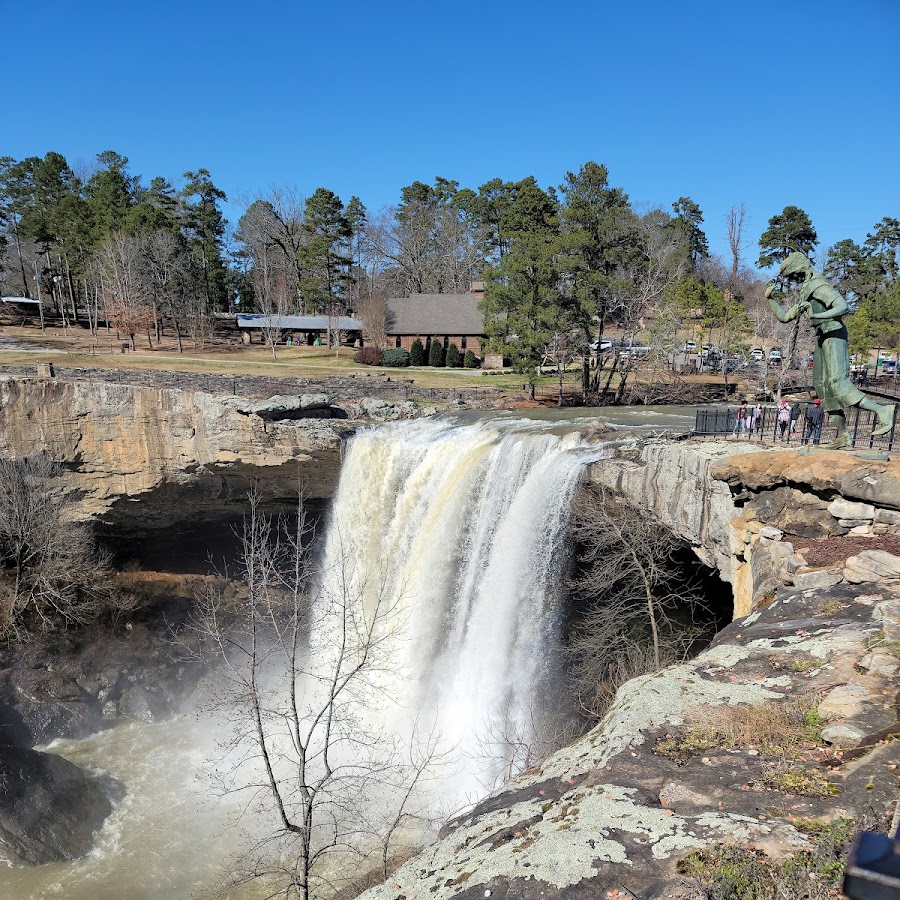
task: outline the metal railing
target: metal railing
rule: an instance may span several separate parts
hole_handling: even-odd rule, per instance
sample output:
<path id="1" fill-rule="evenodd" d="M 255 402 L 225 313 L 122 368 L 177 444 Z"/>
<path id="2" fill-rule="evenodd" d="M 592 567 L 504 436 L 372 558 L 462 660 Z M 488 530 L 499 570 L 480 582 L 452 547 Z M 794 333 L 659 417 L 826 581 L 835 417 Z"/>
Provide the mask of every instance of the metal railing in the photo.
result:
<path id="1" fill-rule="evenodd" d="M 753 414 L 754 407 L 749 407 L 739 421 L 737 407 L 702 408 L 696 411 L 694 433 L 702 435 L 721 435 L 732 436 L 739 440 L 755 441 L 797 446 L 805 443 L 816 444 L 827 444 L 835 438 L 837 430 L 829 415 L 825 414 L 819 434 L 815 434 L 806 421 L 803 409 L 797 419 L 783 430 L 778 421 L 778 408 L 773 406 L 764 407 L 758 417 Z M 878 420 L 873 412 L 856 407 L 849 410 L 847 416 L 847 426 L 854 448 L 865 449 L 892 450 L 895 443 L 896 421 L 893 430 L 874 439 L 871 432 L 878 426 Z"/>

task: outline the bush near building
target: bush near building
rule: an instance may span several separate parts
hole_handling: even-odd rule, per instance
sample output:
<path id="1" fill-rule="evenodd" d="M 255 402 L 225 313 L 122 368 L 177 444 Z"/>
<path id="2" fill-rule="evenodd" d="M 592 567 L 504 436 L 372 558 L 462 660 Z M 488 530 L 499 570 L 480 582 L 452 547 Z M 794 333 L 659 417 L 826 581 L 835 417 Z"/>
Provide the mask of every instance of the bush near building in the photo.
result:
<path id="1" fill-rule="evenodd" d="M 464 367 L 472 369 L 480 367 L 480 360 L 474 353 L 472 350 L 467 350 L 464 359 Z"/>
<path id="2" fill-rule="evenodd" d="M 355 352 L 353 358 L 355 362 L 366 365 L 375 366 L 382 364 L 383 353 L 379 348 L 372 346 L 366 346 Z"/>
<path id="3" fill-rule="evenodd" d="M 426 363 L 424 346 L 419 338 L 416 338 L 412 343 L 410 350 L 410 360 L 412 366 L 424 366 Z"/>
<path id="4" fill-rule="evenodd" d="M 446 367 L 457 368 L 461 367 L 463 363 L 463 359 L 457 346 L 455 343 L 450 343 L 446 353 Z"/>
<path id="5" fill-rule="evenodd" d="M 410 364 L 410 353 L 404 349 L 400 348 L 386 350 L 382 356 L 381 365 L 388 367 L 408 367 Z"/>
<path id="6" fill-rule="evenodd" d="M 430 347 L 429 353 L 428 364 L 433 367 L 443 367 L 445 364 L 445 356 L 444 349 L 440 342 L 436 340 L 433 340 Z"/>

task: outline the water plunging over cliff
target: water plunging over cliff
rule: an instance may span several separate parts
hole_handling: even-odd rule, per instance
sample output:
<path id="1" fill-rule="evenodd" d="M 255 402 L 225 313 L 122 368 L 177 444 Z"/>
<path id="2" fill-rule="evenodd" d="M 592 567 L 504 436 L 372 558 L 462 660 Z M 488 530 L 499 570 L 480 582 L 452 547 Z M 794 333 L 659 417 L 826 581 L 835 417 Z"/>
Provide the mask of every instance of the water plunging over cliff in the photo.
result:
<path id="1" fill-rule="evenodd" d="M 473 794 L 510 764 L 500 735 L 518 734 L 527 739 L 536 711 L 548 705 L 532 703 L 535 694 L 546 702 L 558 631 L 560 581 L 567 569 L 566 533 L 572 496 L 585 465 L 605 455 L 602 444 L 589 444 L 581 433 L 534 421 L 486 419 L 469 425 L 436 418 L 363 430 L 349 442 L 325 540 L 325 579 L 350 572 L 352 587 L 370 604 L 377 602 L 374 592 L 399 599 L 399 626 L 388 640 L 395 683 L 385 686 L 393 702 L 383 711 L 387 724 L 400 731 L 414 719 L 429 719 L 446 741 L 461 750 L 462 760 L 453 793 Z M 350 570 L 341 560 L 355 560 Z"/>

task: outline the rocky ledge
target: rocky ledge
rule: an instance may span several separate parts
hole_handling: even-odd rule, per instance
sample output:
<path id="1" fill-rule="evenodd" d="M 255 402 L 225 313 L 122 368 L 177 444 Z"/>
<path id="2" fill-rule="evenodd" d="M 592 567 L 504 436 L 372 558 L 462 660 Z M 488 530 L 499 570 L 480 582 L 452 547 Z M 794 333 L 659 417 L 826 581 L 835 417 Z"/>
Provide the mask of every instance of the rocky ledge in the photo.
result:
<path id="1" fill-rule="evenodd" d="M 897 794 L 900 751 L 896 673 L 900 664 L 900 582 L 896 578 L 860 589 L 844 583 L 825 592 L 783 587 L 765 607 L 725 628 L 713 646 L 690 662 L 626 683 L 602 724 L 446 826 L 438 841 L 398 869 L 390 881 L 361 895 L 367 900 L 465 900 L 487 897 L 522 900 L 691 897 L 703 877 L 701 849 L 731 847 L 750 855 L 758 867 L 768 860 L 794 859 L 801 868 L 813 859 L 818 834 L 834 821 L 864 824 L 881 818 Z"/>

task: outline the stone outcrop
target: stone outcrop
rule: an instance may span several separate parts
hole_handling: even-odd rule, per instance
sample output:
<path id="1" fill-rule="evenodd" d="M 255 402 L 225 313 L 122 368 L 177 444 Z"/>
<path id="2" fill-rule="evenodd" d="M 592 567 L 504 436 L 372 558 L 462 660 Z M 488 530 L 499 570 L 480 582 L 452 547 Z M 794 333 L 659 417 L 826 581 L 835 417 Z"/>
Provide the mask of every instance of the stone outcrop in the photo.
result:
<path id="1" fill-rule="evenodd" d="M 323 397 L 310 396 L 257 402 L 196 391 L 74 381 L 0 379 L 0 453 L 19 456 L 45 451 L 64 466 L 64 488 L 81 496 L 80 514 L 125 522 L 129 510 L 117 516 L 112 508 L 135 499 L 150 501 L 142 510 L 145 526 L 162 528 L 180 518 L 200 519 L 221 516 L 222 503 L 233 499 L 237 514 L 252 480 L 260 480 L 263 494 L 273 500 L 295 498 L 298 478 L 303 480 L 306 495 L 314 499 L 330 496 L 338 481 L 341 439 L 354 427 L 320 416 L 328 408 Z M 284 418 L 275 420 L 280 408 Z"/>
<path id="2" fill-rule="evenodd" d="M 877 579 L 870 574 L 883 572 L 865 552 L 860 560 L 848 563 L 848 573 L 812 570 L 795 550 L 813 540 L 851 535 L 857 537 L 900 534 L 900 461 L 862 459 L 852 454 L 823 451 L 808 453 L 764 449 L 733 441 L 656 441 L 620 446 L 613 457 L 591 467 L 590 479 L 620 493 L 637 507 L 651 511 L 663 525 L 690 543 L 699 557 L 733 586 L 735 617 L 746 615 L 783 585 L 795 584 L 807 590 L 826 588 L 843 580 L 862 582 Z"/>
<path id="3" fill-rule="evenodd" d="M 40 864 L 77 858 L 91 851 L 95 834 L 111 811 L 112 803 L 108 794 L 116 787 L 114 783 L 103 784 L 72 763 L 56 755 L 22 748 L 0 746 L 0 860 L 10 864 Z"/>
<path id="4" fill-rule="evenodd" d="M 721 440 L 708 442 L 651 440 L 638 445 L 624 445 L 614 457 L 591 466 L 588 478 L 621 494 L 637 507 L 653 513 L 663 525 L 690 543 L 703 561 L 717 569 L 725 580 L 733 581 L 730 521 L 735 514 L 735 503 L 728 487 L 710 477 L 711 467 L 736 454 L 748 454 L 747 444 Z"/>
<path id="5" fill-rule="evenodd" d="M 555 754 L 445 826 L 438 841 L 399 868 L 386 883 L 362 894 L 363 900 L 471 900 L 488 897 L 558 900 L 592 900 L 609 896 L 691 898 L 696 887 L 678 874 L 677 861 L 699 847 L 733 845 L 780 859 L 810 846 L 810 834 L 799 827 L 804 820 L 859 816 L 873 809 L 887 810 L 894 797 L 900 742 L 885 739 L 899 728 L 894 675 L 900 662 L 897 646 L 886 640 L 882 625 L 895 600 L 892 592 L 865 593 L 843 584 L 822 594 L 782 587 L 770 605 L 724 629 L 712 647 L 690 662 L 626 683 L 603 722 L 577 742 Z M 717 736 L 703 744 L 703 729 L 732 723 L 735 733 L 758 711 L 807 702 L 818 697 L 818 714 L 826 723 L 801 762 L 791 745 L 769 747 L 751 726 L 739 737 Z M 794 780 L 779 780 L 786 768 Z"/>

